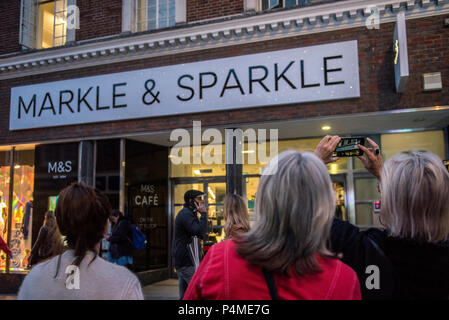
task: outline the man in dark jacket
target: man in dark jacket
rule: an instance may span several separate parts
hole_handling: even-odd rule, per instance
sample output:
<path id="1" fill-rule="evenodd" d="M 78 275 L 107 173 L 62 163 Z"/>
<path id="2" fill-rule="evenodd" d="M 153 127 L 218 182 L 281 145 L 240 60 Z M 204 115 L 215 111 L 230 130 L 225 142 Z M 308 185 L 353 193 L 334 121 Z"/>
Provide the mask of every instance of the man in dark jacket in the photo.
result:
<path id="1" fill-rule="evenodd" d="M 180 299 L 182 299 L 189 283 L 191 280 L 195 271 L 195 268 L 188 251 L 187 246 L 191 241 L 193 236 L 196 236 L 202 239 L 205 239 L 207 234 L 207 226 L 208 220 L 207 211 L 204 205 L 203 197 L 204 193 L 197 190 L 190 190 L 185 193 L 184 197 L 185 203 L 183 209 L 180 210 L 175 220 L 173 250 L 174 266 L 176 269 L 179 281 L 179 289 Z M 198 219 L 197 213 L 200 213 L 201 217 Z"/>

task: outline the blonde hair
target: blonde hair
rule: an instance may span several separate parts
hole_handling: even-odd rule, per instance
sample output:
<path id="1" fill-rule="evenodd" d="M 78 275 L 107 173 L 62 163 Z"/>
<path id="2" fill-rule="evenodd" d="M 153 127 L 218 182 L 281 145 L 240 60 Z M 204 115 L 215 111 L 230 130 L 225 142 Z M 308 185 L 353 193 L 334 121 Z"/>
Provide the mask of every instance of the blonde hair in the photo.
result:
<path id="1" fill-rule="evenodd" d="M 244 200 L 239 195 L 233 194 L 227 194 L 224 199 L 224 217 L 225 221 L 224 230 L 227 238 L 231 238 L 241 233 L 247 232 L 250 229 L 248 213 Z"/>
<path id="2" fill-rule="evenodd" d="M 412 238 L 419 241 L 434 243 L 447 240 L 449 236 L 449 174 L 441 159 L 431 152 L 410 151 L 397 154 L 387 161 L 384 166 L 381 179 L 381 192 L 382 206 L 380 214 L 381 221 L 389 230 L 392 236 L 403 238 Z"/>
<path id="3" fill-rule="evenodd" d="M 292 269 L 297 275 L 302 275 L 320 272 L 319 264 L 315 257 L 317 253 L 326 256 L 334 256 L 326 248 L 335 209 L 335 194 L 328 171 L 323 161 L 311 153 L 290 150 L 282 153 L 270 161 L 266 170 L 269 174 L 262 175 L 258 187 L 255 206 L 256 220 L 254 227 L 241 238 L 236 241 L 238 253 L 252 264 L 263 268 L 269 271 L 289 276 Z"/>
<path id="4" fill-rule="evenodd" d="M 44 221 L 43 225 L 48 228 L 46 239 L 39 248 L 38 253 L 41 257 L 52 257 L 61 254 L 64 250 L 63 238 L 60 232 L 57 224 L 56 217 L 53 211 L 47 211 L 45 215 Z"/>

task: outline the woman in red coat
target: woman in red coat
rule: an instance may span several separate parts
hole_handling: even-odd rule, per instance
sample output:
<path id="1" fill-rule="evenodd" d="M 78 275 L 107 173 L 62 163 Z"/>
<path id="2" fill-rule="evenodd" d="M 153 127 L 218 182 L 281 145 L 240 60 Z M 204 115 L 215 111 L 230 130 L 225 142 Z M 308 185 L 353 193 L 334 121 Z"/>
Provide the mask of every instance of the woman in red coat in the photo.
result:
<path id="1" fill-rule="evenodd" d="M 215 245 L 209 250 L 189 285 L 184 299 L 224 300 L 291 299 L 307 299 L 322 300 L 329 299 L 344 300 L 360 299 L 360 285 L 355 272 L 326 248 L 335 209 L 335 194 L 333 190 L 331 180 L 325 165 L 318 157 L 311 153 L 302 153 L 295 151 L 286 151 L 271 161 L 261 178 L 258 186 L 255 209 L 257 219 L 255 225 L 249 232 Z"/>
<path id="2" fill-rule="evenodd" d="M 2 237 L 0 235 L 0 251 L 4 251 L 8 256 L 11 256 L 11 251 Z"/>

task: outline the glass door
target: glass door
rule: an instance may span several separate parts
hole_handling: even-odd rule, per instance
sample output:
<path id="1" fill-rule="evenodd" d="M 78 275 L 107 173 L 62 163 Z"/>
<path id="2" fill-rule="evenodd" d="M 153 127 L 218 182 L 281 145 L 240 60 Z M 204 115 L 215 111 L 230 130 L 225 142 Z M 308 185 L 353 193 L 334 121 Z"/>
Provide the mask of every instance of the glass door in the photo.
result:
<path id="1" fill-rule="evenodd" d="M 208 209 L 208 238 L 204 240 L 203 245 L 205 252 L 214 244 L 223 240 L 225 236 L 223 229 L 224 225 L 223 210 L 223 201 L 226 194 L 226 184 L 224 178 L 218 178 L 196 179 L 175 179 L 173 187 L 173 213 L 174 220 L 184 204 L 184 193 L 192 189 L 204 192 L 207 195 L 204 197 L 205 205 Z"/>
<path id="2" fill-rule="evenodd" d="M 345 179 L 345 175 L 343 174 L 339 174 L 337 175 L 331 175 L 331 178 L 334 190 L 336 194 L 336 202 L 335 217 L 340 219 L 344 221 L 349 221 L 348 213 L 346 207 L 347 202 L 346 200 Z"/>

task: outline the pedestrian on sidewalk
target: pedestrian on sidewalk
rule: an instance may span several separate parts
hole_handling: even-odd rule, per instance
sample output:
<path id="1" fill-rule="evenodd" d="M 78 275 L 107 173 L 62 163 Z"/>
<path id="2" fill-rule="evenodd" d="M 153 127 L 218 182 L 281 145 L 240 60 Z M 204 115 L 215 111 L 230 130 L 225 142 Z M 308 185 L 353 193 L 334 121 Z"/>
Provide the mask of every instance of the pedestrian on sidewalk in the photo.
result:
<path id="1" fill-rule="evenodd" d="M 132 225 L 128 218 L 124 216 L 122 212 L 118 210 L 113 210 L 109 218 L 112 224 L 111 231 L 111 235 L 105 237 L 110 243 L 108 254 L 108 261 L 131 269 L 133 262 L 133 244 Z"/>
<path id="2" fill-rule="evenodd" d="M 236 194 L 227 194 L 224 199 L 224 209 L 223 214 L 225 221 L 224 229 L 226 237 L 226 239 L 230 239 L 241 234 L 248 232 L 250 228 L 248 213 L 247 208 L 244 201 L 242 197 Z"/>
<path id="3" fill-rule="evenodd" d="M 4 251 L 7 256 L 11 257 L 12 255 L 11 251 L 7 244 L 4 240 L 0 234 L 0 251 Z"/>
<path id="4" fill-rule="evenodd" d="M 58 226 L 62 235 L 66 237 L 68 248 L 66 252 L 51 259 L 34 266 L 25 278 L 19 291 L 18 298 L 24 300 L 33 299 L 56 300 L 116 300 L 143 299 L 142 289 L 139 281 L 135 275 L 125 268 L 111 263 L 99 257 L 100 243 L 107 231 L 108 225 L 108 219 L 111 213 L 111 206 L 106 196 L 99 191 L 82 183 L 73 183 L 60 192 L 55 211 Z"/>
<path id="5" fill-rule="evenodd" d="M 331 248 L 344 254 L 342 260 L 357 272 L 362 288 L 363 299 L 449 299 L 449 203 L 447 199 L 449 192 L 449 174 L 441 159 L 433 153 L 422 151 L 408 151 L 397 154 L 383 163 L 379 145 L 368 138 L 370 148 L 359 146 L 364 152 L 365 156 L 359 157 L 366 169 L 378 179 L 381 202 L 381 209 L 379 219 L 385 229 L 373 228 L 363 231 L 350 223 L 335 219 L 332 226 L 331 237 Z M 315 151 L 324 162 L 331 162 L 332 153 L 340 138 L 336 136 L 325 136 Z"/>
<path id="6" fill-rule="evenodd" d="M 194 263 L 189 255 L 188 246 L 192 241 L 192 237 L 196 236 L 203 240 L 207 237 L 208 218 L 207 211 L 204 204 L 203 196 L 206 196 L 203 192 L 196 190 L 189 190 L 184 195 L 185 204 L 176 217 L 174 230 L 173 253 L 174 263 L 179 281 L 179 295 L 181 300 L 195 272 Z M 200 219 L 198 219 L 198 214 L 200 215 Z"/>
<path id="7" fill-rule="evenodd" d="M 42 226 L 39 231 L 37 239 L 33 246 L 30 254 L 28 268 L 30 268 L 39 263 L 46 260 L 63 253 L 64 247 L 62 236 L 59 231 L 57 224 L 55 215 L 53 211 L 47 211 L 45 215 L 44 221 Z"/>
<path id="8" fill-rule="evenodd" d="M 290 150 L 282 153 L 271 160 L 260 179 L 257 191 L 255 208 L 256 220 L 250 231 L 231 239 L 218 243 L 211 247 L 194 276 L 183 299 L 218 300 L 321 299 L 335 299 L 342 300 L 360 299 L 360 287 L 356 273 L 326 248 L 333 216 L 335 211 L 335 195 L 330 177 L 326 167 L 320 159 L 311 153 Z"/>

